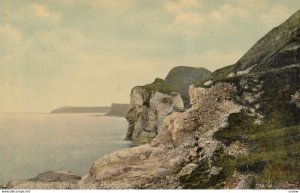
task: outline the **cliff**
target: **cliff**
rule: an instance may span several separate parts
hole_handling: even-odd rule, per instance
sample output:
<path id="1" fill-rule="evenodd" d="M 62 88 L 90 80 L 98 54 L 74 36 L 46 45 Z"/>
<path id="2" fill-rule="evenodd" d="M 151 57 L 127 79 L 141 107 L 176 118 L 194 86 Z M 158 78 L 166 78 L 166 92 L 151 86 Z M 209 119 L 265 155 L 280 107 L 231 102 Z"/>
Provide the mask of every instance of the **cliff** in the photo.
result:
<path id="1" fill-rule="evenodd" d="M 52 175 L 45 180 L 41 180 L 18 181 L 10 182 L 7 187 L 20 188 L 68 188 L 83 188 L 88 186 L 90 188 L 112 188 L 110 189 L 122 188 L 185 188 L 185 180 L 196 171 L 200 170 L 203 171 L 203 178 L 209 179 L 213 182 L 215 178 L 225 175 L 227 176 L 232 173 L 227 174 L 229 169 L 226 165 L 222 166 L 218 163 L 215 153 L 216 151 L 221 159 L 228 152 L 232 157 L 244 153 L 242 149 L 236 151 L 231 147 L 227 147 L 218 140 L 213 139 L 213 135 L 218 131 L 226 126 L 227 120 L 230 114 L 241 111 L 241 106 L 234 103 L 231 99 L 236 92 L 233 84 L 224 83 L 220 83 L 209 89 L 190 87 L 190 94 L 192 101 L 192 107 L 186 111 L 182 112 L 175 112 L 165 117 L 156 133 L 158 133 L 150 143 L 131 148 L 127 148 L 104 156 L 94 163 L 90 170 L 91 171 L 78 182 L 63 180 L 59 184 L 57 178 L 53 178 Z M 209 183 L 204 183 L 203 187 L 208 187 Z"/>
<path id="2" fill-rule="evenodd" d="M 113 188 L 117 183 L 119 188 L 179 188 L 184 186 L 184 180 L 186 176 L 191 174 L 193 171 L 206 168 L 207 172 L 204 177 L 224 175 L 222 169 L 226 172 L 227 168 L 221 168 L 214 160 L 214 152 L 219 151 L 230 151 L 220 142 L 212 138 L 213 134 L 225 126 L 229 115 L 235 112 L 239 112 L 241 107 L 230 100 L 231 96 L 235 91 L 233 85 L 225 83 L 226 84 L 218 84 L 209 89 L 197 88 L 192 87 L 190 91 L 192 93 L 193 104 L 191 108 L 184 112 L 174 112 L 166 117 L 158 130 L 158 134 L 151 143 L 128 149 L 123 150 L 107 155 L 95 162 L 91 169 L 88 177 L 83 180 L 97 183 L 99 188 Z"/>
<path id="3" fill-rule="evenodd" d="M 126 117 L 129 123 L 128 131 L 126 136 L 126 140 L 130 140 L 137 144 L 149 143 L 158 134 L 157 130 L 161 125 L 163 120 L 167 115 L 177 111 L 183 111 L 185 107 L 189 107 L 190 106 L 188 90 L 191 84 L 210 78 L 211 72 L 203 68 L 197 68 L 180 66 L 172 69 L 168 74 L 165 81 L 158 78 L 151 84 L 143 86 L 139 86 L 132 89 L 130 97 L 130 109 L 127 114 Z"/>
<path id="4" fill-rule="evenodd" d="M 157 135 L 147 144 L 129 149 L 125 149 L 105 156 L 94 163 L 85 181 L 96 183 L 99 188 L 116 188 L 295 188 L 300 187 L 300 162 L 299 158 L 300 150 L 299 136 L 300 130 L 300 111 L 299 107 L 300 77 L 300 10 L 284 23 L 270 32 L 249 50 L 236 64 L 216 71 L 209 80 L 203 80 L 194 86 L 190 86 L 189 91 L 191 108 L 183 112 L 170 111 L 155 128 Z M 132 92 L 132 98 L 139 101 L 134 115 L 139 115 L 149 103 L 152 98 L 153 94 L 143 93 L 143 88 L 135 88 Z M 132 115 L 128 123 L 136 123 L 141 117 Z M 153 114 L 144 114 L 143 120 L 152 120 Z M 139 131 L 144 130 L 150 126 L 140 124 Z M 177 89 L 165 81 L 169 88 Z"/>
<path id="5" fill-rule="evenodd" d="M 111 107 L 62 107 L 57 109 L 56 109 L 50 112 L 51 114 L 62 113 L 108 113 L 106 112 L 110 111 Z"/>
<path id="6" fill-rule="evenodd" d="M 132 141 L 137 144 L 149 143 L 158 133 L 157 129 L 161 126 L 163 119 L 169 114 L 175 111 L 183 110 L 184 106 L 180 94 L 174 91 L 171 86 L 167 84 L 161 79 L 157 79 L 151 84 L 143 86 L 139 86 L 132 89 L 130 96 L 130 108 L 126 116 L 129 123 L 126 139 Z"/>
<path id="7" fill-rule="evenodd" d="M 112 103 L 110 110 L 107 114 L 104 115 L 108 116 L 112 116 L 125 117 L 127 112 L 128 112 L 130 105 L 128 104 L 122 104 Z"/>
<path id="8" fill-rule="evenodd" d="M 190 107 L 190 101 L 188 92 L 189 88 L 189 85 L 195 84 L 200 81 L 200 82 L 204 80 L 209 79 L 211 76 L 211 72 L 206 69 L 202 68 L 189 67 L 183 66 L 172 68 L 166 77 L 165 80 L 166 83 L 172 86 L 179 92 L 184 102 L 185 106 L 186 107 Z"/>
<path id="9" fill-rule="evenodd" d="M 265 72 L 273 69 L 277 69 L 294 64 L 299 64 L 300 60 L 300 10 L 299 10 L 289 18 L 289 19 L 279 26 L 275 28 L 268 33 L 255 44 L 236 64 L 218 70 L 213 73 L 213 76 L 215 80 L 224 78 L 228 76 L 232 76 L 241 75 L 250 72 L 256 72 L 254 73 Z"/>
<path id="10" fill-rule="evenodd" d="M 212 75 L 211 80 L 203 80 L 196 84 L 189 87 L 190 109 L 183 110 L 183 102 L 176 88 L 160 79 L 151 84 L 133 88 L 131 92 L 131 105 L 127 117 L 129 124 L 127 137 L 135 142 L 145 144 L 111 153 L 102 157 L 93 164 L 89 172 L 76 184 L 72 188 L 149 188 L 154 189 L 183 188 L 190 189 L 201 188 L 276 189 L 280 188 L 289 189 L 300 189 L 300 134 L 300 111 L 299 107 L 300 79 L 300 62 L 299 58 L 300 50 L 300 10 L 284 23 L 270 32 L 249 50 L 236 64 L 216 71 Z M 31 184 L 26 181 L 14 183 L 14 187 L 38 188 L 39 184 Z M 63 186 L 70 188 L 70 183 Z"/>

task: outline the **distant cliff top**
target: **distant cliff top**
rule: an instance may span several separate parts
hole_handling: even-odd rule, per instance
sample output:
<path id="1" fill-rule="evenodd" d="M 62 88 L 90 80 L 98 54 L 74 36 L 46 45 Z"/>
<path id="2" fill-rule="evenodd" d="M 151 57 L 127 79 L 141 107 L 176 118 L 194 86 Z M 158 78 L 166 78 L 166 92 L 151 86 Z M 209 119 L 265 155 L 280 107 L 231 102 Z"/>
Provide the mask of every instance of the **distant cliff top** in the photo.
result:
<path id="1" fill-rule="evenodd" d="M 170 94 L 175 91 L 176 92 L 177 90 L 171 85 L 167 83 L 162 79 L 160 78 L 156 78 L 153 83 L 145 85 L 142 87 L 148 90 L 156 90 L 161 92 L 165 94 Z"/>
<path id="2" fill-rule="evenodd" d="M 128 104 L 124 104 L 112 103 L 110 111 L 106 114 L 106 116 L 110 116 L 125 117 L 125 116 L 128 111 L 130 107 L 130 105 Z"/>
<path id="3" fill-rule="evenodd" d="M 179 92 L 187 108 L 189 105 L 189 97 L 188 93 L 189 85 L 191 85 L 202 81 L 211 77 L 211 72 L 208 70 L 204 68 L 198 68 L 192 67 L 180 66 L 172 69 L 168 74 L 165 79 L 165 83 L 171 86 Z"/>
<path id="4" fill-rule="evenodd" d="M 51 114 L 60 113 L 106 113 L 110 111 L 111 107 L 75 107 L 69 106 L 71 107 L 62 107 L 54 110 L 50 112 Z"/>

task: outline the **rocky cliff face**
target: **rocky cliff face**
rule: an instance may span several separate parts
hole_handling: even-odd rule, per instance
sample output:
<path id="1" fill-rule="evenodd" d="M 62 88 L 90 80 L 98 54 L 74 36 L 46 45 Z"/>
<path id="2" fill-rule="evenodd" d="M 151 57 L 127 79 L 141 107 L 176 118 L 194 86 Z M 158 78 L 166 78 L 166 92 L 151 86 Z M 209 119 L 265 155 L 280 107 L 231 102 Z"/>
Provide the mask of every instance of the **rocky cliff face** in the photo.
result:
<path id="1" fill-rule="evenodd" d="M 151 142 L 153 138 L 157 135 L 158 129 L 161 125 L 163 120 L 167 115 L 177 111 L 183 111 L 185 107 L 190 107 L 190 99 L 188 91 L 191 84 L 201 81 L 210 77 L 211 72 L 203 68 L 197 68 L 180 66 L 172 69 L 168 74 L 165 80 L 157 79 L 151 84 L 143 86 L 136 87 L 132 89 L 130 97 L 131 105 L 130 109 L 127 114 L 126 117 L 129 123 L 128 131 L 126 137 L 127 140 L 131 140 L 137 144 L 142 144 Z"/>
<path id="2" fill-rule="evenodd" d="M 261 40 L 236 64 L 219 70 L 214 73 L 212 79 L 189 87 L 189 92 L 191 108 L 184 111 L 178 110 L 183 108 L 183 102 L 172 86 L 158 78 L 153 84 L 134 88 L 131 93 L 131 108 L 127 116 L 130 125 L 127 137 L 138 143 L 147 143 L 136 147 L 129 148 L 106 155 L 94 163 L 88 174 L 71 186 L 74 188 L 199 188 L 283 188 L 287 189 L 300 188 L 300 112 L 299 105 L 300 81 L 299 46 L 300 10 L 292 17 Z M 19 182 L 13 184 L 13 188 L 37 188 L 41 187 L 39 183 Z M 71 187 L 70 182 L 62 187 Z"/>
<path id="3" fill-rule="evenodd" d="M 167 116 L 157 130 L 158 134 L 151 143 L 128 149 L 126 149 L 107 155 L 95 162 L 90 171 L 89 176 L 84 180 L 91 182 L 97 183 L 99 188 L 115 188 L 117 183 L 117 188 L 184 188 L 186 179 L 195 172 L 205 169 L 205 176 L 208 180 L 225 174 L 228 169 L 220 165 L 214 160 L 215 153 L 232 152 L 232 157 L 236 154 L 243 153 L 240 149 L 237 151 L 224 146 L 220 141 L 213 139 L 214 133 L 226 126 L 229 115 L 240 111 L 241 107 L 231 100 L 231 96 L 235 93 L 235 89 L 233 85 L 225 83 L 220 83 L 209 89 L 197 88 L 191 88 L 190 91 L 195 96 L 192 108 L 184 112 L 175 112 Z M 208 181 L 203 186 L 209 187 Z"/>
<path id="4" fill-rule="evenodd" d="M 128 131 L 125 139 L 131 140 L 137 144 L 142 144 L 151 142 L 153 138 L 157 135 L 158 129 L 161 125 L 164 118 L 169 114 L 175 111 L 182 110 L 184 109 L 183 102 L 179 94 L 173 91 L 169 93 L 164 93 L 158 88 L 136 87 L 132 89 L 130 96 L 130 109 L 127 114 L 126 117 L 129 123 Z M 159 80 L 155 80 L 157 81 L 153 84 L 157 84 Z M 164 83 L 160 80 L 163 85 Z"/>
<path id="5" fill-rule="evenodd" d="M 299 101 L 300 83 L 299 45 L 300 30 L 300 10 L 284 23 L 267 34 L 234 65 L 214 72 L 212 80 L 201 82 L 202 87 L 190 86 L 189 91 L 191 108 L 183 112 L 174 112 L 164 118 L 162 122 L 156 129 L 157 134 L 151 143 L 130 149 L 126 149 L 106 156 L 97 161 L 91 169 L 89 175 L 86 179 L 97 183 L 99 187 L 112 187 L 116 181 L 120 188 L 287 188 L 300 187 L 300 174 L 299 145 L 300 119 Z"/>
<path id="6" fill-rule="evenodd" d="M 226 126 L 229 115 L 240 111 L 242 108 L 231 100 L 237 89 L 232 84 L 224 83 L 220 83 L 208 89 L 191 87 L 190 91 L 193 104 L 189 110 L 182 112 L 174 112 L 170 115 L 166 115 L 157 129 L 157 134 L 154 138 L 151 143 L 146 144 L 131 148 L 124 149 L 107 155 L 101 158 L 93 164 L 89 173 L 85 176 L 78 183 L 64 181 L 59 184 L 53 182 L 49 183 L 41 181 L 35 182 L 30 181 L 16 182 L 10 184 L 10 187 L 17 188 L 46 188 L 128 188 L 186 188 L 186 180 L 196 172 L 205 169 L 205 178 L 213 180 L 219 176 L 227 175 L 227 168 L 217 163 L 214 157 L 216 153 L 223 155 L 225 151 L 232 156 L 239 155 L 244 153 L 241 149 L 235 150 L 231 147 L 227 147 L 219 141 L 214 139 L 213 135 L 218 131 Z M 160 106 L 161 102 L 158 103 L 156 99 L 161 99 L 162 96 L 169 98 L 169 95 L 163 95 L 157 91 L 149 95 L 149 100 L 153 99 L 153 107 L 158 108 L 164 112 L 168 112 L 170 105 Z M 138 87 L 132 90 L 132 99 L 136 105 L 141 106 L 144 102 L 145 97 L 142 96 L 143 88 Z M 210 187 L 208 181 L 202 187 Z M 181 99 L 180 105 L 184 106 Z"/>

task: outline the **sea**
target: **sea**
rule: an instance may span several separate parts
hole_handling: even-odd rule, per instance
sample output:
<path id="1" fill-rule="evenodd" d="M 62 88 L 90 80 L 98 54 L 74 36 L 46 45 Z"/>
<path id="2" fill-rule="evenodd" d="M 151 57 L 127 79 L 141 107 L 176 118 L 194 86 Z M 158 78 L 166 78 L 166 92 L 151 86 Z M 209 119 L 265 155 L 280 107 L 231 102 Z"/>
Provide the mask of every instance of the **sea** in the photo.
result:
<path id="1" fill-rule="evenodd" d="M 21 180 L 30 179 L 41 173 L 48 171 L 69 171 L 77 175 L 82 175 L 87 174 L 93 162 L 108 153 L 125 148 L 129 148 L 131 143 L 124 140 L 127 128 L 127 122 L 124 118 L 104 116 L 103 114 L 87 114 L 83 113 L 81 114 L 0 114 L 0 184 L 3 185 L 12 180 Z"/>

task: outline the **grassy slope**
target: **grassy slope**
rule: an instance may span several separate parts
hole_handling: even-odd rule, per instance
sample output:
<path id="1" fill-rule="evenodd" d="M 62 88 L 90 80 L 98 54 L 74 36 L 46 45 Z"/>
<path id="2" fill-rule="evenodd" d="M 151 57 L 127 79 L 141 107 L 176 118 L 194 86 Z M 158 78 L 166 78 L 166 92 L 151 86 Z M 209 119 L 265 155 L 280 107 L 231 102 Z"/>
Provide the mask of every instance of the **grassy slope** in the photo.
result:
<path id="1" fill-rule="evenodd" d="M 254 174 L 256 183 L 259 184 L 264 184 L 271 187 L 277 187 L 286 182 L 294 183 L 300 181 L 300 110 L 296 108 L 295 104 L 291 104 L 291 95 L 300 89 L 300 68 L 289 68 L 259 75 L 256 78 L 263 82 L 261 90 L 264 91 L 257 103 L 261 105 L 259 112 L 265 116 L 262 125 L 254 124 L 255 117 L 251 116 L 245 111 L 231 115 L 229 119 L 229 126 L 215 134 L 215 137 L 227 144 L 229 144 L 236 140 L 240 140 L 246 142 L 250 149 L 250 155 L 237 158 L 233 168 L 241 172 Z M 229 79 L 225 81 L 234 82 L 237 86 L 241 77 Z M 245 90 L 238 86 L 238 92 L 240 95 L 235 101 L 240 102 L 238 99 Z M 227 162 L 224 158 L 223 163 Z"/>
<path id="2" fill-rule="evenodd" d="M 281 68 L 281 67 L 300 62 L 300 52 L 299 48 L 295 50 L 289 50 L 290 46 L 295 45 L 293 46 L 299 45 L 300 36 L 300 10 L 299 10 L 294 14 L 285 22 L 279 26 L 273 29 L 262 38 L 234 65 L 225 67 L 215 71 L 212 75 L 214 80 L 219 80 L 225 78 L 229 73 L 244 70 L 256 64 L 258 65 L 252 70 L 255 72 L 263 72 L 268 70 L 271 68 Z"/>

